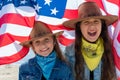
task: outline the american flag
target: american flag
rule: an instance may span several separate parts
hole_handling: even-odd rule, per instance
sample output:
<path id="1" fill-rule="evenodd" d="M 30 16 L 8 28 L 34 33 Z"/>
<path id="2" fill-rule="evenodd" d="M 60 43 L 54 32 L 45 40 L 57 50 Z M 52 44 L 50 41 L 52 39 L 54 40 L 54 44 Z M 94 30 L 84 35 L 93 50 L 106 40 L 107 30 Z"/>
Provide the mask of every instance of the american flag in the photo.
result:
<path id="1" fill-rule="evenodd" d="M 70 44 L 74 41 L 74 30 L 67 28 L 66 28 L 61 24 L 65 21 L 71 19 L 76 18 L 78 13 L 77 12 L 78 5 L 86 1 L 92 1 L 96 2 L 99 6 L 104 16 L 105 15 L 118 15 L 119 17 L 119 21 L 114 24 L 110 26 L 109 27 L 109 32 L 111 37 L 113 41 L 113 50 L 114 54 L 115 62 L 118 78 L 119 78 L 120 74 L 120 33 L 120 0 L 0 0 L 0 65 L 12 63 L 17 61 L 21 59 L 26 56 L 29 51 L 29 49 L 21 46 L 18 44 L 21 42 L 29 39 L 29 34 L 33 26 L 34 20 L 39 21 L 41 21 L 47 23 L 53 32 L 64 31 L 63 35 L 61 36 L 60 36 L 59 40 L 61 45 L 66 46 Z"/>

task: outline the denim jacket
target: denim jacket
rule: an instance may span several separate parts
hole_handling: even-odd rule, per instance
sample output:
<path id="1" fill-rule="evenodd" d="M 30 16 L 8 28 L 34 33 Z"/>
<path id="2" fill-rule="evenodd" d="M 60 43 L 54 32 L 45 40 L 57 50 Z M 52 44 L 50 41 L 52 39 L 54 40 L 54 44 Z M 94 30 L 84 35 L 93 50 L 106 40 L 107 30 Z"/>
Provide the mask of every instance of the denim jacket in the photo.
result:
<path id="1" fill-rule="evenodd" d="M 75 54 L 74 43 L 70 45 L 71 46 L 66 47 L 65 52 L 65 56 L 70 64 L 71 64 L 72 68 L 72 69 L 75 75 L 74 67 L 75 65 Z M 94 80 L 102 80 L 100 79 L 101 77 L 101 61 L 98 66 L 94 71 Z M 83 75 L 84 79 L 85 80 L 89 80 L 90 72 L 90 71 L 87 66 L 88 65 L 84 64 L 84 77 Z"/>
<path id="2" fill-rule="evenodd" d="M 27 62 L 23 64 L 19 67 L 19 80 L 43 80 L 42 77 L 43 77 L 42 74 L 43 76 L 42 71 L 41 69 L 37 63 L 36 58 L 33 58 L 31 59 Z M 57 58 L 54 66 L 52 70 L 51 76 L 50 76 L 49 80 L 74 80 L 73 77 L 73 75 L 71 74 L 73 74 L 70 67 L 64 62 L 58 59 Z"/>

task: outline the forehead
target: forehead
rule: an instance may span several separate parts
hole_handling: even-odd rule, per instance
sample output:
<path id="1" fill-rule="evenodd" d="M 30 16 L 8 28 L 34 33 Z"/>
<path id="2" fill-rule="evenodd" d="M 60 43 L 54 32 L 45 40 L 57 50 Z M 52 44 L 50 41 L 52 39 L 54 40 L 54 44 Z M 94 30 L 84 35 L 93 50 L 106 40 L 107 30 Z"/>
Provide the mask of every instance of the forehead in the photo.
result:
<path id="1" fill-rule="evenodd" d="M 88 21 L 96 21 L 96 20 L 100 21 L 102 19 L 96 18 L 89 18 L 84 20 L 81 22 Z"/>
<path id="2" fill-rule="evenodd" d="M 45 36 L 32 40 L 35 41 L 39 41 L 37 40 L 42 41 L 48 39 L 53 39 L 53 38 L 52 34 L 51 36 Z"/>

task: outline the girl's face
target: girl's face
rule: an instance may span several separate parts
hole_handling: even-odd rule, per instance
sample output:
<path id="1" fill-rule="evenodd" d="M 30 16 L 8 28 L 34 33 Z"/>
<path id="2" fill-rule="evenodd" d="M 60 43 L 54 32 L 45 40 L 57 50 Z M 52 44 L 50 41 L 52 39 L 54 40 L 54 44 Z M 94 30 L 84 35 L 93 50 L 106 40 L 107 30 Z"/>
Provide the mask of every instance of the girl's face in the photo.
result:
<path id="1" fill-rule="evenodd" d="M 102 24 L 100 19 L 96 19 L 92 18 L 91 19 L 85 20 L 81 22 L 80 29 L 83 36 L 87 41 L 91 42 L 95 42 L 98 38 L 99 37 L 101 32 Z"/>
<path id="2" fill-rule="evenodd" d="M 46 36 L 48 37 L 43 37 L 33 41 L 32 44 L 33 50 L 38 54 L 42 56 L 47 56 L 52 52 L 54 48 L 54 44 L 53 37 L 51 36 Z"/>

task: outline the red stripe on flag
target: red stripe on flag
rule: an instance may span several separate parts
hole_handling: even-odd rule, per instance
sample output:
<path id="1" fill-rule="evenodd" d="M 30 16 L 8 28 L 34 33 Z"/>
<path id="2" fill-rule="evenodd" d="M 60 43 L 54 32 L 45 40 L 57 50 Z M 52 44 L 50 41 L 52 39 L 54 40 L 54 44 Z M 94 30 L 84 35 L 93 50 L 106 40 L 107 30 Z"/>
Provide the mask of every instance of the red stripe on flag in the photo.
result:
<path id="1" fill-rule="evenodd" d="M 23 47 L 22 50 L 17 53 L 15 53 L 15 54 L 10 56 L 0 57 L 0 65 L 5 64 L 7 64 L 15 62 L 21 59 L 25 56 L 26 56 L 29 50 L 29 48 Z M 1 54 L 2 54 L 2 53 L 1 52 Z M 3 54 L 4 54 L 4 53 L 3 52 Z"/>
<path id="2" fill-rule="evenodd" d="M 14 42 L 14 41 L 18 41 L 22 42 L 28 40 L 29 37 L 28 36 L 26 37 L 20 36 L 16 36 L 6 33 L 7 34 L 0 35 L 0 47 L 7 45 Z"/>
<path id="3" fill-rule="evenodd" d="M 120 80 L 120 77 L 118 77 L 117 80 Z"/>
<path id="4" fill-rule="evenodd" d="M 19 14 L 11 13 L 10 13 L 3 15 L 0 19 L 0 28 L 2 24 L 6 23 L 10 23 L 20 25 L 31 27 L 33 27 L 33 25 L 35 18 L 34 16 L 30 17 L 26 17 Z"/>
<path id="5" fill-rule="evenodd" d="M 114 4 L 118 4 L 117 5 L 119 6 L 120 6 L 119 4 L 120 4 L 120 1 L 120 0 L 106 0 Z"/>
<path id="6" fill-rule="evenodd" d="M 71 44 L 72 42 L 73 44 L 74 39 L 69 39 L 61 35 L 60 37 L 59 35 L 59 42 L 65 46 L 67 46 Z"/>
<path id="7" fill-rule="evenodd" d="M 78 17 L 78 10 L 76 9 L 77 10 L 72 10 L 66 9 L 64 14 L 64 18 L 73 19 Z"/>

